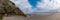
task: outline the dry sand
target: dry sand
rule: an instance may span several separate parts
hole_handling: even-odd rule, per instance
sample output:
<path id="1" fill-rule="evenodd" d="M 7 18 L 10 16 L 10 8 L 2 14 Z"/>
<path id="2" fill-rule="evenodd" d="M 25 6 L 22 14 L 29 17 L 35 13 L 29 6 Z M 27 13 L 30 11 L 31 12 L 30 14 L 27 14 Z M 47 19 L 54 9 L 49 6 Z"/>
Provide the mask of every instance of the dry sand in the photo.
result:
<path id="1" fill-rule="evenodd" d="M 32 16 L 29 18 L 24 17 L 20 16 L 14 16 L 8 17 L 4 17 L 3 20 L 60 20 L 60 13 L 58 13 L 48 16 Z"/>

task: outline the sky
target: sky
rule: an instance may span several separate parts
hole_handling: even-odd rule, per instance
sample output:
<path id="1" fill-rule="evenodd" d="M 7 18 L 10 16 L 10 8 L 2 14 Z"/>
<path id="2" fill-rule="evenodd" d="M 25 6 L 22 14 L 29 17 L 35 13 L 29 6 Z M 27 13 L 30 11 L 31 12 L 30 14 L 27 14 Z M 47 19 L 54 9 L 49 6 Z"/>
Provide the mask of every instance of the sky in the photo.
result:
<path id="1" fill-rule="evenodd" d="M 29 4 L 32 5 L 32 8 L 36 8 L 37 2 L 42 2 L 42 0 L 28 0 Z"/>
<path id="2" fill-rule="evenodd" d="M 16 7 L 17 7 L 23 11 L 23 12 L 27 13 L 38 12 L 49 12 L 53 10 L 56 10 L 60 8 L 60 0 L 10 0 L 15 3 Z"/>

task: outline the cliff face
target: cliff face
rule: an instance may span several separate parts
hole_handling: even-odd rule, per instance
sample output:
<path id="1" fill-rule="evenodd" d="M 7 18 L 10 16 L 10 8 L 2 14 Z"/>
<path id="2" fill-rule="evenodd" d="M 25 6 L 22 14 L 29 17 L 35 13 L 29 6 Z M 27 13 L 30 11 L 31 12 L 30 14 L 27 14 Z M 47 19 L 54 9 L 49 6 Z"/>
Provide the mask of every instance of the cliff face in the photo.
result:
<path id="1" fill-rule="evenodd" d="M 1 15 L 5 14 L 10 15 L 14 15 L 25 16 L 24 13 L 18 8 L 14 6 L 16 5 L 12 2 L 8 0 L 0 0 L 0 14 L 3 14 Z"/>

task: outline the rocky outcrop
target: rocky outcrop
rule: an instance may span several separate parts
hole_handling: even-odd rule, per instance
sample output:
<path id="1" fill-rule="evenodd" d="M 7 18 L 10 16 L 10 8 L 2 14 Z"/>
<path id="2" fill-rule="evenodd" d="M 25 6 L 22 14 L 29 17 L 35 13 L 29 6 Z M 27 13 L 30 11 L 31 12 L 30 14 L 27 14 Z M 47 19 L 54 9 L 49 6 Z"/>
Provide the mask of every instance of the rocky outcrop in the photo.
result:
<path id="1" fill-rule="evenodd" d="M 1 0 L 0 3 L 0 11 L 1 15 L 3 12 L 3 14 L 12 15 L 17 15 L 22 16 L 26 16 L 20 9 L 16 7 L 14 3 L 8 0 Z"/>

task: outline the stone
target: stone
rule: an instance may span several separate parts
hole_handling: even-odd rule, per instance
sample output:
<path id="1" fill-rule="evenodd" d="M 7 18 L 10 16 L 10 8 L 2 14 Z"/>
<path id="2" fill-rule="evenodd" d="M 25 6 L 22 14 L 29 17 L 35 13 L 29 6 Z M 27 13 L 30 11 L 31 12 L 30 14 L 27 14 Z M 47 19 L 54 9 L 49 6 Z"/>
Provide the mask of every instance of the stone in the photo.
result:
<path id="1" fill-rule="evenodd" d="M 16 7 L 14 3 L 8 0 L 0 0 L 0 17 L 1 17 L 0 19 L 3 20 L 1 18 L 3 18 L 3 16 L 15 15 L 23 16 L 27 16 L 20 10 L 18 10 L 20 9 Z"/>

